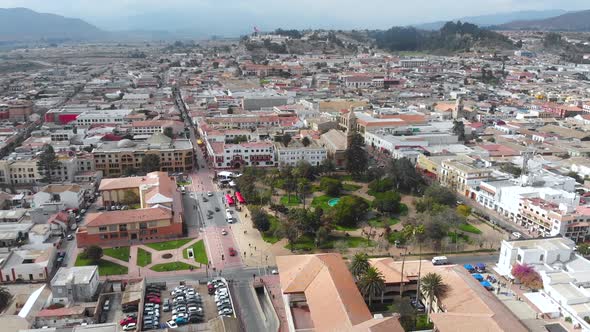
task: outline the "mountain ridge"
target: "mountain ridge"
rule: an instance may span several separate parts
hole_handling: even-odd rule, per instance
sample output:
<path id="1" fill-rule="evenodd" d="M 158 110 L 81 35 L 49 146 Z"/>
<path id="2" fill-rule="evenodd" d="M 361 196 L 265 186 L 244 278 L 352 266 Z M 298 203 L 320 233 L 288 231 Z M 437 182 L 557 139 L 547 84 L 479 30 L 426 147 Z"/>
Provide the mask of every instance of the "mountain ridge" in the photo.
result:
<path id="1" fill-rule="evenodd" d="M 498 25 L 508 23 L 513 21 L 532 20 L 544 19 L 561 15 L 568 13 L 566 10 L 556 9 L 557 10 L 519 11 L 484 15 L 472 16 L 468 16 L 451 20 L 430 22 L 410 25 L 413 27 L 424 30 L 438 30 L 444 26 L 448 21 L 458 21 L 471 23 L 482 27 Z"/>
<path id="2" fill-rule="evenodd" d="M 495 29 L 518 30 L 529 30 L 552 31 L 590 31 L 590 10 L 585 10 L 583 11 L 572 12 L 549 18 L 537 20 L 523 20 L 511 22 L 491 27 Z"/>
<path id="3" fill-rule="evenodd" d="M 102 38 L 109 34 L 79 18 L 70 18 L 54 14 L 44 13 L 40 13 L 26 8 L 19 7 L 15 8 L 0 8 L 0 41 L 32 41 L 57 39 L 62 40 L 85 40 Z"/>

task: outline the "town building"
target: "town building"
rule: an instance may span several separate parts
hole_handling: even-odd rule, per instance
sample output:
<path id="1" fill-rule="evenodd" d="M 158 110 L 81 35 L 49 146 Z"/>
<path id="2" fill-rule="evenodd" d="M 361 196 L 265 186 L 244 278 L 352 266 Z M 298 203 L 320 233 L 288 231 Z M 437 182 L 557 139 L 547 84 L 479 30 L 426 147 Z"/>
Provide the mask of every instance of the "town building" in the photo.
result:
<path id="1" fill-rule="evenodd" d="M 247 167 L 270 167 L 277 166 L 277 158 L 274 146 L 272 142 L 247 142 L 236 144 L 228 144 L 221 142 L 211 142 L 207 140 L 205 143 L 205 151 L 208 164 L 215 168 L 220 169 Z"/>
<path id="2" fill-rule="evenodd" d="M 346 167 L 346 158 L 347 142 L 348 142 L 346 134 L 339 130 L 335 129 L 332 129 L 320 136 L 320 145 L 326 149 L 328 159 L 332 161 L 336 169 L 342 169 Z"/>
<path id="3" fill-rule="evenodd" d="M 386 258 L 375 258 L 369 260 L 370 265 L 378 270 L 383 276 L 385 280 L 385 290 L 382 296 L 386 301 L 390 301 L 399 296 L 402 281 L 404 294 L 417 295 L 423 303 L 427 303 L 426 295 L 421 292 L 417 294 L 417 282 L 419 277 L 431 273 L 435 273 L 441 276 L 444 284 L 449 285 L 449 292 L 442 298 L 435 298 L 430 309 L 432 312 L 430 316 L 434 325 L 434 331 L 446 332 L 463 331 L 527 331 L 527 329 L 514 314 L 475 279 L 462 266 L 454 265 L 433 265 L 431 261 L 395 261 L 392 257 Z"/>
<path id="4" fill-rule="evenodd" d="M 485 162 L 466 157 L 464 158 L 459 158 L 446 160 L 442 162 L 439 177 L 441 184 L 457 192 L 461 195 L 466 197 L 475 198 L 475 194 L 472 192 L 481 182 L 486 180 L 490 177 L 492 170 L 486 166 Z"/>
<path id="5" fill-rule="evenodd" d="M 154 242 L 181 237 L 183 233 L 183 211 L 181 194 L 177 189 L 175 178 L 169 176 L 164 172 L 153 172 L 140 177 L 115 178 L 103 179 L 98 189 L 104 206 L 109 207 L 115 205 L 125 205 L 130 209 L 87 213 L 85 224 L 77 229 L 77 247 L 86 247 L 92 245 L 107 247 L 128 244 Z"/>
<path id="6" fill-rule="evenodd" d="M 142 168 L 142 162 L 144 157 L 150 154 L 157 155 L 160 159 L 160 171 L 167 172 L 190 172 L 194 166 L 194 159 L 193 146 L 189 139 L 172 139 L 160 133 L 156 133 L 145 141 L 134 141 L 126 139 L 113 142 L 106 142 L 95 148 L 92 152 L 96 169 L 98 171 L 102 171 L 105 177 L 114 177 L 126 174 Z"/>
<path id="7" fill-rule="evenodd" d="M 499 274 L 517 283 L 521 282 L 512 275 L 512 268 L 517 264 L 530 266 L 542 276 L 543 288 L 537 292 L 524 293 L 524 297 L 538 308 L 544 316 L 551 318 L 569 317 L 572 321 L 574 327 L 583 331 L 590 330 L 590 324 L 584 318 L 590 316 L 590 293 L 587 289 L 590 284 L 590 262 L 575 251 L 575 243 L 570 239 L 559 237 L 543 238 L 516 240 L 503 240 L 498 263 L 493 269 Z"/>
<path id="8" fill-rule="evenodd" d="M 288 330 L 292 332 L 305 330 L 324 331 L 404 331 L 396 317 L 373 317 L 358 289 L 351 274 L 341 256 L 333 253 L 324 254 L 299 255 L 291 256 L 277 256 L 276 260 L 280 277 L 281 293 L 288 324 Z"/>
<path id="9" fill-rule="evenodd" d="M 25 282 L 47 282 L 52 274 L 54 266 L 57 251 L 52 245 L 36 249 L 15 249 L 9 252 L 8 256 L 0 262 L 0 279 L 2 283 Z"/>
<path id="10" fill-rule="evenodd" d="M 40 189 L 33 197 L 33 207 L 42 208 L 47 205 L 58 205 L 60 210 L 71 209 L 81 209 L 86 207 L 85 196 L 86 190 L 79 185 L 75 184 L 67 184 L 63 185 L 59 184 L 50 184 Z"/>
<path id="11" fill-rule="evenodd" d="M 56 303 L 69 304 L 77 302 L 91 302 L 97 292 L 99 284 L 99 274 L 97 266 L 83 266 L 79 267 L 61 267 L 51 280 L 50 285 L 53 295 L 53 302 Z"/>
<path id="12" fill-rule="evenodd" d="M 322 147 L 314 140 L 310 139 L 310 145 L 305 146 L 298 140 L 291 141 L 286 148 L 283 143 L 277 142 L 275 144 L 275 148 L 277 156 L 277 161 L 280 166 L 296 166 L 299 161 L 304 161 L 313 166 L 320 166 L 324 160 L 327 159 L 327 153 L 326 149 Z"/>

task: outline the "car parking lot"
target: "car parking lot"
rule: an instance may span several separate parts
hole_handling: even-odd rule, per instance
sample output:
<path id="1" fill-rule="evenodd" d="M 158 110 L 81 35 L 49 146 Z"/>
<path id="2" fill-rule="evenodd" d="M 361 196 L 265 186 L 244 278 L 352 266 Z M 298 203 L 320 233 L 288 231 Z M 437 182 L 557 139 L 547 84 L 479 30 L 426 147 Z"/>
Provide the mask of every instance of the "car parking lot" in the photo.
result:
<path id="1" fill-rule="evenodd" d="M 207 289 L 205 285 L 193 284 L 183 284 L 168 284 L 167 290 L 162 292 L 162 297 L 160 325 L 169 328 L 174 328 L 174 326 L 179 326 L 191 324 L 196 324 L 206 322 L 210 319 L 215 317 L 217 313 L 215 305 L 212 299 L 207 294 Z"/>

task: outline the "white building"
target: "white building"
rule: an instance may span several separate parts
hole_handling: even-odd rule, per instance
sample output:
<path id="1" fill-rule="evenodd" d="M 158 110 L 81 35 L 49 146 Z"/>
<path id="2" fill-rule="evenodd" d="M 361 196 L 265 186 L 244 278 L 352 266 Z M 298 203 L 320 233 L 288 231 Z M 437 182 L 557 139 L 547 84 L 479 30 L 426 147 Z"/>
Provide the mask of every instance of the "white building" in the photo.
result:
<path id="1" fill-rule="evenodd" d="M 315 141 L 310 139 L 311 143 L 309 146 L 305 147 L 298 141 L 293 141 L 286 147 L 281 143 L 275 143 L 275 147 L 277 156 L 277 160 L 280 166 L 296 166 L 299 161 L 305 161 L 314 166 L 320 165 L 327 157 L 327 150 L 319 145 Z"/>
<path id="2" fill-rule="evenodd" d="M 590 331 L 590 324 L 584 321 L 584 317 L 590 316 L 590 261 L 575 253 L 575 243 L 569 239 L 558 237 L 554 238 L 503 241 L 502 245 L 499 260 L 494 270 L 507 278 L 514 279 L 511 273 L 512 267 L 516 264 L 525 264 L 532 267 L 541 275 L 543 282 L 543 290 L 537 293 L 528 293 L 524 294 L 537 308 L 541 308 L 542 313 L 555 318 L 560 316 L 572 318 L 573 325 L 583 331 Z"/>
<path id="3" fill-rule="evenodd" d="M 125 119 L 133 110 L 88 110 L 78 115 L 73 124 L 84 126 L 89 126 L 99 124 L 104 124 L 108 123 L 113 124 L 126 123 Z"/>
<path id="4" fill-rule="evenodd" d="M 63 209 L 72 208 L 79 209 L 84 207 L 84 196 L 85 190 L 78 185 L 74 184 L 65 185 L 57 184 L 50 184 L 40 189 L 40 191 L 35 194 L 33 198 L 34 207 L 39 208 L 48 205 L 58 205 Z"/>

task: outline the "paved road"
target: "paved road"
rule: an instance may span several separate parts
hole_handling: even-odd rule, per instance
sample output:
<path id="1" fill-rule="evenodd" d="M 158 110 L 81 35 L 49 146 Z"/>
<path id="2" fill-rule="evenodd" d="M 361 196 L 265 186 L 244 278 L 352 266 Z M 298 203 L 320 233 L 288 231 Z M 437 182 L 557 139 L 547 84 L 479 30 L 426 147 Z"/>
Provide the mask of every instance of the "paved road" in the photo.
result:
<path id="1" fill-rule="evenodd" d="M 259 268 L 245 268 L 242 263 L 241 256 L 244 250 L 238 247 L 234 237 L 240 234 L 234 234 L 226 219 L 226 205 L 224 199 L 224 192 L 218 189 L 213 180 L 214 171 L 208 168 L 206 161 L 198 145 L 195 130 L 185 108 L 178 91 L 175 98 L 178 107 L 185 116 L 185 126 L 190 129 L 190 138 L 195 148 L 197 168 L 194 172 L 190 174 L 192 182 L 183 198 L 183 204 L 188 228 L 190 234 L 202 233 L 211 264 L 210 273 L 219 274 L 229 280 L 235 280 L 232 287 L 235 291 L 236 312 L 243 324 L 246 331 L 263 331 L 267 330 L 264 325 L 264 316 L 256 304 L 258 300 L 253 290 L 251 283 L 254 276 L 260 273 Z M 193 274 L 161 278 L 149 278 L 150 281 L 197 280 L 206 280 L 207 274 Z M 239 254 L 233 257 L 229 255 L 229 248 L 234 248 Z M 237 212 L 233 213 L 236 222 L 240 222 Z M 228 235 L 222 235 L 222 230 L 228 231 Z M 214 196 L 208 196 L 207 192 L 211 192 Z M 213 211 L 210 219 L 208 211 Z M 220 211 L 215 211 L 216 206 Z"/>

